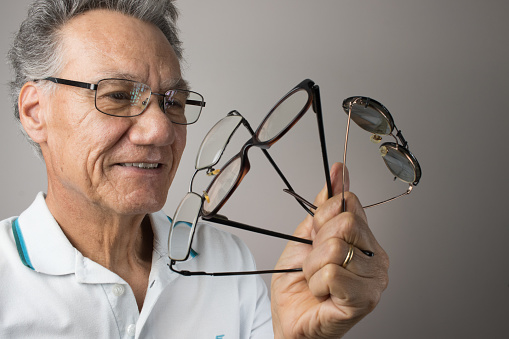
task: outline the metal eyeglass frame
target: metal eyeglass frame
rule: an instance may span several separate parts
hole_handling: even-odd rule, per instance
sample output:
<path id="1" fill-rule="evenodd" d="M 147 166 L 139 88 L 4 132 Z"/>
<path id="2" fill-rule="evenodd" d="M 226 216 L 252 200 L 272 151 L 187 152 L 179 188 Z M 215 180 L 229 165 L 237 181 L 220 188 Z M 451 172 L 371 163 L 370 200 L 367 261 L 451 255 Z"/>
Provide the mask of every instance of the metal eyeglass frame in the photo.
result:
<path id="1" fill-rule="evenodd" d="M 392 136 L 396 142 L 386 142 L 380 145 L 381 151 L 385 146 L 394 149 L 401 153 L 411 165 L 413 170 L 414 176 L 411 182 L 399 179 L 406 182 L 410 185 L 405 192 L 396 196 L 379 202 L 374 204 L 363 206 L 364 209 L 384 204 L 395 200 L 412 192 L 414 186 L 418 184 L 422 175 L 421 167 L 416 158 L 408 149 L 408 143 L 403 136 L 402 132 L 396 126 L 392 116 L 386 107 L 379 102 L 371 98 L 362 96 L 355 96 L 344 99 L 342 107 L 348 115 L 347 128 L 346 127 L 343 161 L 344 166 L 346 167 L 346 160 L 348 140 L 350 125 L 352 118 L 352 108 L 354 104 L 363 104 L 365 108 L 369 107 L 377 112 L 383 120 L 386 131 L 369 131 L 357 123 L 362 129 L 371 133 L 375 142 L 381 142 L 381 135 Z M 317 207 L 309 203 L 294 192 L 285 189 L 285 191 L 311 208 L 316 209 Z M 345 170 L 343 174 L 342 196 L 344 196 Z M 345 211 L 346 207 L 344 199 L 342 197 L 342 210 Z M 385 162 L 390 171 L 394 174 L 388 164 Z M 394 130 L 397 133 L 394 135 Z M 395 176 L 395 179 L 400 177 Z"/>
<path id="2" fill-rule="evenodd" d="M 200 106 L 200 111 L 197 116 L 192 122 L 184 123 L 172 121 L 172 123 L 183 125 L 189 125 L 195 123 L 200 117 L 202 108 L 205 107 L 206 103 L 202 95 L 196 92 L 188 90 L 182 89 L 172 89 L 163 94 L 161 93 L 152 92 L 151 88 L 147 85 L 137 81 L 127 79 L 113 78 L 107 78 L 99 80 L 96 84 L 89 83 L 65 79 L 54 77 L 49 77 L 35 81 L 45 80 L 53 82 L 57 84 L 61 84 L 81 88 L 83 88 L 95 91 L 94 100 L 95 108 L 100 112 L 107 115 L 112 116 L 118 117 L 125 118 L 135 117 L 141 115 L 145 110 L 148 105 L 148 101 L 147 103 L 141 112 L 135 115 L 117 115 L 102 111 L 97 106 L 97 89 L 99 85 L 102 81 L 109 80 L 119 80 L 142 84 L 147 87 L 150 91 L 150 95 L 148 99 L 149 102 L 152 95 L 162 96 L 164 98 L 162 103 L 159 103 L 160 108 L 165 112 L 164 105 L 166 100 L 167 94 L 172 91 L 178 91 L 196 94 L 201 97 L 201 101 L 195 100 L 186 100 L 186 105 Z"/>

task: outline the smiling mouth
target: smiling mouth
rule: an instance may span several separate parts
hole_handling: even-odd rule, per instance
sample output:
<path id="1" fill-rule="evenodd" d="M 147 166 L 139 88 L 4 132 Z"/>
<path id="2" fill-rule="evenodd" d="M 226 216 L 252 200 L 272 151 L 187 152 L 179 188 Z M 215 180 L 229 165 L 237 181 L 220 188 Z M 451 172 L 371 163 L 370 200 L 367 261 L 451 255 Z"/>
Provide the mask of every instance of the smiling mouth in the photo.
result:
<path id="1" fill-rule="evenodd" d="M 121 163 L 118 165 L 126 167 L 135 167 L 145 169 L 155 169 L 161 166 L 160 165 L 159 163 Z"/>

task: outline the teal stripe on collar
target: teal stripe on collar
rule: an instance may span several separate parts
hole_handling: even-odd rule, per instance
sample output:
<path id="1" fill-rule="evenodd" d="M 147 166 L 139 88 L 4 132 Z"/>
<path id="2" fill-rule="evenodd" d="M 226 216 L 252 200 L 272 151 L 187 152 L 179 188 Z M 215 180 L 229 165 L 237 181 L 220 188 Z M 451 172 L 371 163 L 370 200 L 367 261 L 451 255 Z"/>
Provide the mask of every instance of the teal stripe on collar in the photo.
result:
<path id="1" fill-rule="evenodd" d="M 34 270 L 29 257 L 27 251 L 23 236 L 20 229 L 17 217 L 12 223 L 12 229 L 18 252 L 18 253 L 23 264 L 33 270 Z"/>
<path id="2" fill-rule="evenodd" d="M 199 255 L 198 254 L 195 250 L 194 250 L 191 248 L 190 249 L 190 254 L 191 258 L 193 258 Z M 171 219 L 168 215 L 167 218 L 169 219 L 170 223 L 173 223 L 172 218 Z"/>

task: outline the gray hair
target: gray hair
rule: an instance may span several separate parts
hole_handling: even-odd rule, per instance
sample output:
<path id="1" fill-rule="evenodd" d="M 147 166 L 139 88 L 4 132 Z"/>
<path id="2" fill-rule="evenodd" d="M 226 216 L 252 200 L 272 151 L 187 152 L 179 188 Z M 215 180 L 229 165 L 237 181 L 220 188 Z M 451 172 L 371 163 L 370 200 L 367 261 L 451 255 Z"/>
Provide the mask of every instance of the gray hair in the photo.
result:
<path id="1" fill-rule="evenodd" d="M 59 35 L 61 28 L 72 18 L 82 13 L 96 9 L 106 9 L 116 11 L 153 24 L 161 30 L 173 48 L 178 58 L 182 60 L 182 49 L 178 34 L 178 30 L 175 23 L 179 14 L 172 0 L 35 0 L 29 8 L 27 18 L 23 21 L 8 54 L 8 58 L 14 72 L 14 78 L 10 83 L 10 93 L 14 108 L 15 119 L 20 122 L 18 106 L 18 99 L 21 89 L 26 82 L 44 78 L 55 75 L 63 65 L 61 61 L 62 51 Z M 42 156 L 40 146 L 31 139 L 20 124 L 22 131 L 38 155 Z M 54 84 L 50 83 L 43 86 L 53 88 Z"/>

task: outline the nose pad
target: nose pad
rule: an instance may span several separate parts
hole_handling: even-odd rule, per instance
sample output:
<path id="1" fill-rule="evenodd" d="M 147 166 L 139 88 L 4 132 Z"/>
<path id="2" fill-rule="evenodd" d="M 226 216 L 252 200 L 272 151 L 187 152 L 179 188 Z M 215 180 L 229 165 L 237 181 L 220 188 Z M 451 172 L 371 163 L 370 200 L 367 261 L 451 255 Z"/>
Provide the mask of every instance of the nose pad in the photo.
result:
<path id="1" fill-rule="evenodd" d="M 376 134 L 372 134 L 370 137 L 370 139 L 372 142 L 377 144 L 381 142 L 382 138 L 381 136 Z"/>

